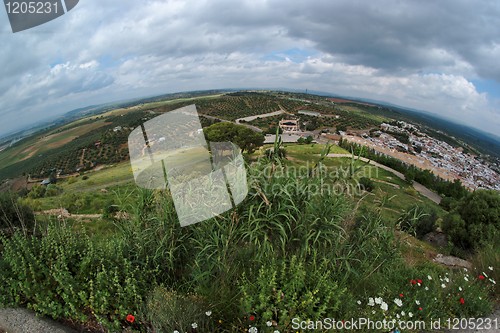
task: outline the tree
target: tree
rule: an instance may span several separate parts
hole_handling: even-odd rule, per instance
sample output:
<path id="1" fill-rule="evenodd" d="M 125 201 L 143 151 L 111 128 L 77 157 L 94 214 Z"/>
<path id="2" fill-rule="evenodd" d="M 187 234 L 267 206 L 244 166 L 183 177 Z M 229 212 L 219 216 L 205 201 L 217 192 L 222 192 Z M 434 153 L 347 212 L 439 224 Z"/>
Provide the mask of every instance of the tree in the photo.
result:
<path id="1" fill-rule="evenodd" d="M 247 127 L 227 122 L 222 122 L 211 125 L 203 131 L 208 142 L 231 142 L 239 146 L 244 151 L 251 153 L 258 147 L 263 145 L 265 138 L 262 133 L 255 132 Z"/>
<path id="2" fill-rule="evenodd" d="M 465 249 L 472 249 L 477 248 L 485 244 L 497 241 L 500 228 L 500 193 L 493 190 L 478 190 L 464 197 L 444 220 L 443 229 L 448 234 L 455 245 Z"/>

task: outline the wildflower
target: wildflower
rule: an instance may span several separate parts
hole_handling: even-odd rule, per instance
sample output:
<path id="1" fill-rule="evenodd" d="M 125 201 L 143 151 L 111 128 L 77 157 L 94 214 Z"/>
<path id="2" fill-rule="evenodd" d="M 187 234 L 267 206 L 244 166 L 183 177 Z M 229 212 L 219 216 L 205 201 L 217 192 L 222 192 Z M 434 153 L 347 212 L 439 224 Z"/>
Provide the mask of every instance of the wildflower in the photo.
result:
<path id="1" fill-rule="evenodd" d="M 482 301 L 482 297 L 478 297 L 480 301 L 481 299 Z"/>
<path id="2" fill-rule="evenodd" d="M 400 319 L 400 315 L 398 314 L 396 314 L 396 316 L 399 320 Z"/>
<path id="3" fill-rule="evenodd" d="M 208 316 L 211 316 L 212 312 L 210 311 L 208 311 L 204 313 Z"/>
<path id="4" fill-rule="evenodd" d="M 380 307 L 383 311 L 387 311 L 388 309 L 388 304 L 384 302 L 383 302 Z"/>
<path id="5" fill-rule="evenodd" d="M 421 307 L 419 307 L 419 311 L 422 311 L 424 309 Z"/>
<path id="6" fill-rule="evenodd" d="M 405 316 L 406 312 L 405 314 L 405 311 L 402 311 L 401 314 L 401 316 Z"/>
<path id="7" fill-rule="evenodd" d="M 278 330 L 276 330 L 272 333 L 280 333 L 280 331 Z"/>
<path id="8" fill-rule="evenodd" d="M 426 286 L 425 289 L 427 291 L 430 289 Z"/>
<path id="9" fill-rule="evenodd" d="M 432 277 L 429 275 L 427 276 L 428 280 L 432 280 Z"/>
<path id="10" fill-rule="evenodd" d="M 267 321 L 266 324 L 268 327 L 272 326 L 272 322 L 271 321 Z"/>
<path id="11" fill-rule="evenodd" d="M 418 282 L 417 281 L 412 279 L 411 281 L 410 279 L 410 283 L 413 285 L 414 285 Z"/>
<path id="12" fill-rule="evenodd" d="M 404 296 L 403 292 L 402 294 L 401 292 L 399 295 L 400 298 L 403 298 Z"/>
<path id="13" fill-rule="evenodd" d="M 376 299 L 375 297 L 375 303 L 378 304 L 382 304 L 383 300 L 381 297 L 377 297 Z"/>
<path id="14" fill-rule="evenodd" d="M 413 313 L 411 312 L 409 312 L 408 315 L 411 319 L 413 317 Z"/>
<path id="15" fill-rule="evenodd" d="M 197 323 L 192 323 L 191 326 L 193 329 L 199 328 L 198 327 Z"/>
<path id="16" fill-rule="evenodd" d="M 359 305 L 361 305 L 361 301 L 358 300 L 357 303 Z"/>
<path id="17" fill-rule="evenodd" d="M 258 331 L 259 330 L 255 327 L 250 327 L 249 332 L 250 333 L 257 333 Z"/>
<path id="18" fill-rule="evenodd" d="M 464 276 L 464 280 L 466 281 L 470 281 L 469 280 L 467 276 Z"/>
<path id="19" fill-rule="evenodd" d="M 255 320 L 255 316 L 254 315 L 250 315 L 249 319 L 250 321 L 254 321 Z"/>
<path id="20" fill-rule="evenodd" d="M 181 333 L 177 330 L 174 330 L 173 333 Z"/>
<path id="21" fill-rule="evenodd" d="M 128 314 L 126 318 L 126 322 L 127 321 L 130 323 L 134 323 L 135 319 L 135 318 L 132 314 Z"/>
<path id="22" fill-rule="evenodd" d="M 446 286 L 444 283 L 442 284 L 441 285 L 442 288 L 446 288 Z"/>
<path id="23" fill-rule="evenodd" d="M 460 290 L 458 291 L 462 291 L 463 290 L 462 287 L 457 288 Z"/>
<path id="24" fill-rule="evenodd" d="M 417 282 L 418 284 L 422 284 L 422 280 L 420 279 L 418 279 Z"/>
<path id="25" fill-rule="evenodd" d="M 448 277 L 444 277 L 446 278 L 444 279 L 448 284 L 449 282 L 450 281 Z"/>
<path id="26" fill-rule="evenodd" d="M 420 305 L 420 301 L 417 300 L 415 301 L 416 305 Z"/>
<path id="27" fill-rule="evenodd" d="M 488 269 L 491 271 L 493 271 L 493 267 L 492 266 L 488 266 Z"/>
<path id="28" fill-rule="evenodd" d="M 374 300 L 374 299 L 370 297 L 369 300 L 368 305 L 370 306 L 374 306 L 375 305 Z"/>
<path id="29" fill-rule="evenodd" d="M 461 303 L 459 304 L 464 304 L 465 302 L 464 298 L 462 298 L 464 297 L 460 298 L 459 302 Z"/>
<path id="30" fill-rule="evenodd" d="M 481 274 L 478 276 L 479 280 L 484 280 L 485 278 L 485 276 Z"/>
<path id="31" fill-rule="evenodd" d="M 396 298 L 395 300 L 394 298 L 394 303 L 400 307 L 404 304 L 402 302 L 401 300 Z"/>

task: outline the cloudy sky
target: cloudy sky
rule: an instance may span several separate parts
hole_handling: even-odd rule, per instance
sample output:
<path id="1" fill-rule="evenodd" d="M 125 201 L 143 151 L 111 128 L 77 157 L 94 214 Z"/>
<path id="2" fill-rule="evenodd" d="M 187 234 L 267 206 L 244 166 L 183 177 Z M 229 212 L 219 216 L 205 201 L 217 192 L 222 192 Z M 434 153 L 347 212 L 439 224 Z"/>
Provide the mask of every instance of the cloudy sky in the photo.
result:
<path id="1" fill-rule="evenodd" d="M 0 8 L 0 136 L 31 123 L 87 105 L 163 93 L 203 89 L 253 87 L 271 88 L 276 87 L 325 91 L 342 95 L 377 99 L 434 113 L 498 135 L 500 131 L 500 0 L 464 1 L 460 0 L 420 1 L 383 0 L 379 1 L 331 0 L 320 1 L 210 0 L 189 1 L 119 0 L 82 0 L 73 10 L 53 21 L 32 29 L 13 34 L 5 11 Z"/>

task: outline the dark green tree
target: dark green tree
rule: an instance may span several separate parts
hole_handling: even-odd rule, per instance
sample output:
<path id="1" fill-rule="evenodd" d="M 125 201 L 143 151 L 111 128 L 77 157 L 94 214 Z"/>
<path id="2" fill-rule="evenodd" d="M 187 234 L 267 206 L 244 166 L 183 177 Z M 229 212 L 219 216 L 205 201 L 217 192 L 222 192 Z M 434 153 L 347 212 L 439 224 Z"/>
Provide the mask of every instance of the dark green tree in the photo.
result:
<path id="1" fill-rule="evenodd" d="M 227 122 L 222 122 L 211 125 L 203 131 L 208 142 L 231 142 L 239 146 L 244 151 L 251 153 L 257 148 L 263 145 L 265 138 L 263 134 L 254 131 L 247 127 Z"/>
<path id="2" fill-rule="evenodd" d="M 463 198 L 453 210 L 448 215 L 445 219 L 443 225 L 443 230 L 447 233 L 454 244 L 464 249 L 475 249 L 485 244 L 494 242 L 498 240 L 500 228 L 500 193 L 493 190 L 477 190 Z M 457 218 L 457 214 L 460 219 Z"/>

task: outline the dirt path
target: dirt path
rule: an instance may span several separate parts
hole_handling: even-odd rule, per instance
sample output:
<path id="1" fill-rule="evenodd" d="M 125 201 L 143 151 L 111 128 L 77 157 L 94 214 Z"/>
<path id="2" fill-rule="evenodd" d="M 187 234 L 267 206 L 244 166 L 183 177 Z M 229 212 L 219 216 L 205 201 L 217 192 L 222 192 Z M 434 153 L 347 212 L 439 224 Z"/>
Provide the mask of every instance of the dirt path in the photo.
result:
<path id="1" fill-rule="evenodd" d="M 102 214 L 73 214 L 69 213 L 66 209 L 62 208 L 60 209 L 54 209 L 37 212 L 35 214 L 44 215 L 56 216 L 59 218 L 66 218 L 85 219 L 97 219 L 102 218 Z"/>
<path id="2" fill-rule="evenodd" d="M 437 194 L 421 184 L 414 181 L 412 186 L 420 193 L 437 204 L 439 204 L 442 198 Z M 360 161 L 369 162 L 369 164 L 376 166 L 392 173 L 401 179 L 405 181 L 405 176 L 401 173 L 391 168 L 376 162 L 363 157 L 359 157 Z M 340 158 L 351 158 L 354 156 L 351 154 L 328 154 L 327 157 Z M 355 156 L 356 159 L 359 158 Z"/>

